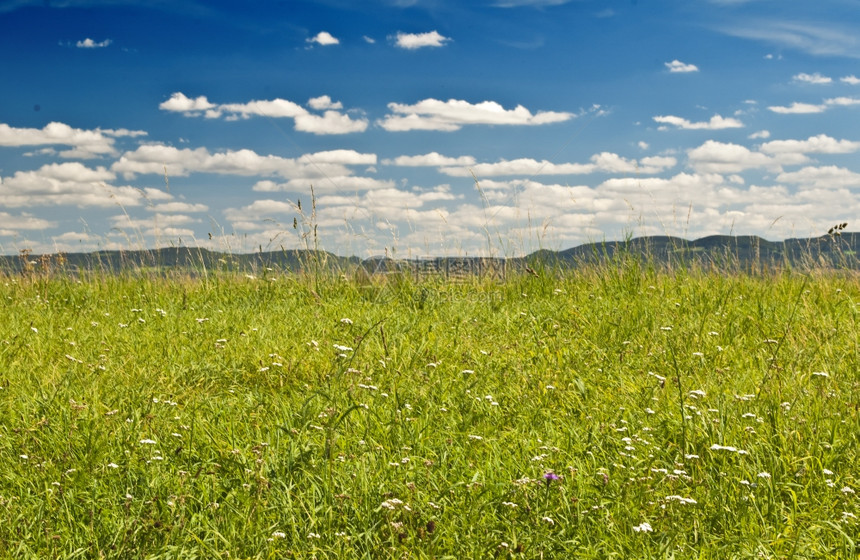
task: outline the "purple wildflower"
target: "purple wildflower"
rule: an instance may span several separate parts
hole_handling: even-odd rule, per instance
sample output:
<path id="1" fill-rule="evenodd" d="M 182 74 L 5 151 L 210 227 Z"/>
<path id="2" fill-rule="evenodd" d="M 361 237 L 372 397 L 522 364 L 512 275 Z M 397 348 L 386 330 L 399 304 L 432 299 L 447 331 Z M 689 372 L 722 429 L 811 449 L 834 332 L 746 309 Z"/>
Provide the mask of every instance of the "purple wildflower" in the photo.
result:
<path id="1" fill-rule="evenodd" d="M 543 477 L 546 482 L 547 488 L 554 481 L 559 480 L 561 477 L 555 473 L 551 471 L 547 471 L 543 476 Z"/>

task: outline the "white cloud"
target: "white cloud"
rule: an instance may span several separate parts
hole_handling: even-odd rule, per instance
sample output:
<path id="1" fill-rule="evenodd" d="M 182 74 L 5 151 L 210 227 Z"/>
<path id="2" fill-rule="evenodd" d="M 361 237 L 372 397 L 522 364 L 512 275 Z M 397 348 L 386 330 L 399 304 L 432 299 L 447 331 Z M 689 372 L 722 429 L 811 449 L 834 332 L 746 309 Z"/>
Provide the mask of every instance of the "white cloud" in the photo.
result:
<path id="1" fill-rule="evenodd" d="M 799 82 L 819 85 L 828 84 L 832 83 L 832 78 L 822 75 L 817 72 L 813 74 L 803 73 L 802 72 L 792 77 L 794 81 Z"/>
<path id="2" fill-rule="evenodd" d="M 365 131 L 368 126 L 368 121 L 364 119 L 354 120 L 348 115 L 333 110 L 329 110 L 324 112 L 322 116 L 310 113 L 308 113 L 295 117 L 295 126 L 296 130 L 320 135 L 339 134 L 345 134 Z"/>
<path id="3" fill-rule="evenodd" d="M 452 39 L 443 36 L 435 30 L 431 32 L 413 34 L 409 33 L 398 32 L 395 37 L 395 46 L 409 50 L 413 50 L 425 47 L 442 47 Z"/>
<path id="4" fill-rule="evenodd" d="M 347 193 L 359 191 L 365 191 L 393 187 L 395 183 L 390 180 L 381 180 L 376 178 L 343 174 L 339 175 L 329 174 L 323 177 L 313 178 L 293 178 L 284 183 L 276 183 L 272 181 L 259 181 L 253 186 L 253 190 L 260 192 L 309 192 L 311 185 L 317 194 L 324 193 Z"/>
<path id="5" fill-rule="evenodd" d="M 228 120 L 246 119 L 256 116 L 275 118 L 294 118 L 295 130 L 319 135 L 342 134 L 365 131 L 369 125 L 367 119 L 361 118 L 353 119 L 350 115 L 337 111 L 343 107 L 340 102 L 336 102 L 326 95 L 309 99 L 308 104 L 312 109 L 324 110 L 322 115 L 312 113 L 297 103 L 279 98 L 271 100 L 255 100 L 245 103 L 212 104 L 204 95 L 192 100 L 180 92 L 173 94 L 169 100 L 160 104 L 158 108 L 168 111 L 179 112 L 188 117 L 224 118 Z"/>
<path id="6" fill-rule="evenodd" d="M 839 97 L 835 98 L 826 99 L 824 103 L 828 106 L 851 106 L 860 104 L 860 98 L 846 97 Z"/>
<path id="7" fill-rule="evenodd" d="M 234 229 L 240 231 L 264 231 L 270 238 L 294 235 L 299 235 L 292 229 L 292 218 L 301 218 L 301 212 L 294 203 L 269 199 L 260 199 L 242 207 L 225 209 L 223 213 Z"/>
<path id="8" fill-rule="evenodd" d="M 457 158 L 444 156 L 436 152 L 432 152 L 427 154 L 412 156 L 400 156 L 392 160 L 391 159 L 383 160 L 384 164 L 388 165 L 412 167 L 424 167 L 422 166 L 435 167 L 470 166 L 475 165 L 475 158 L 471 156 L 462 156 Z"/>
<path id="9" fill-rule="evenodd" d="M 443 167 L 438 171 L 450 176 L 467 177 L 473 173 L 480 178 L 504 176 L 519 176 L 578 175 L 599 172 L 637 174 L 651 174 L 660 172 L 676 164 L 675 158 L 669 157 L 657 157 L 645 158 L 640 162 L 626 159 L 614 153 L 602 152 L 591 157 L 589 164 L 571 163 L 556 164 L 545 160 L 536 160 L 528 158 L 523 158 L 512 160 L 504 160 L 494 163 L 480 163 L 467 166 Z"/>
<path id="10" fill-rule="evenodd" d="M 123 129 L 96 129 L 96 131 L 109 136 L 116 137 L 126 137 L 135 138 L 149 135 L 146 131 L 136 130 Z"/>
<path id="11" fill-rule="evenodd" d="M 308 111 L 294 102 L 279 98 L 271 100 L 255 100 L 245 103 L 231 103 L 218 105 L 214 110 L 217 112 L 217 116 L 221 116 L 222 113 L 226 113 L 246 119 L 252 116 L 260 116 L 278 118 L 294 118 L 308 114 Z"/>
<path id="12" fill-rule="evenodd" d="M 852 85 L 856 85 L 860 84 L 860 79 L 853 75 L 848 75 L 850 76 L 841 77 L 840 80 L 841 82 L 846 83 Z"/>
<path id="13" fill-rule="evenodd" d="M 748 138 L 753 139 L 765 139 L 769 138 L 771 134 L 768 130 L 762 130 L 760 131 L 759 131 L 749 135 Z"/>
<path id="14" fill-rule="evenodd" d="M 769 106 L 768 109 L 773 112 L 780 114 L 811 114 L 824 112 L 827 106 L 810 104 L 806 103 L 795 102 L 788 106 Z"/>
<path id="15" fill-rule="evenodd" d="M 159 109 L 169 111 L 187 113 L 196 113 L 215 108 L 215 105 L 209 102 L 206 96 L 200 96 L 194 99 L 189 98 L 180 92 L 176 92 L 171 95 L 170 99 L 159 104 Z"/>
<path id="16" fill-rule="evenodd" d="M 805 140 L 777 140 L 765 143 L 760 147 L 760 151 L 769 154 L 796 153 L 841 154 L 853 153 L 860 150 L 860 142 L 856 141 L 842 140 L 837 140 L 824 134 L 820 134 L 809 138 Z"/>
<path id="17" fill-rule="evenodd" d="M 489 101 L 473 104 L 463 100 L 451 99 L 444 101 L 429 98 L 412 105 L 389 103 L 388 108 L 392 113 L 379 122 L 380 126 L 389 131 L 429 130 L 446 131 L 459 130 L 462 126 L 479 124 L 490 125 L 540 125 L 567 121 L 575 116 L 571 113 L 544 111 L 533 114 L 521 105 L 509 110 L 495 102 Z"/>
<path id="18" fill-rule="evenodd" d="M 598 167 L 594 164 L 579 164 L 573 163 L 557 164 L 544 160 L 540 161 L 528 158 L 521 158 L 513 160 L 504 160 L 494 163 L 479 163 L 466 168 L 460 166 L 456 167 L 443 167 L 439 171 L 449 176 L 468 177 L 473 173 L 479 177 L 516 176 L 561 175 L 586 174 L 594 172 Z"/>
<path id="19" fill-rule="evenodd" d="M 91 130 L 77 129 L 60 122 L 51 122 L 41 129 L 12 127 L 0 122 L 0 146 L 14 147 L 25 146 L 52 145 L 71 145 L 71 149 L 59 152 L 60 157 L 82 159 L 115 154 L 114 139 L 99 129 Z M 110 131 L 112 137 L 116 131 Z"/>
<path id="20" fill-rule="evenodd" d="M 771 106 L 767 108 L 771 111 L 780 114 L 812 114 L 821 113 L 835 106 L 851 106 L 860 104 L 860 98 L 848 97 L 843 96 L 834 98 L 825 99 L 822 104 L 812 104 L 796 102 L 789 106 Z"/>
<path id="21" fill-rule="evenodd" d="M 649 148 L 649 144 L 647 142 L 643 141 L 639 141 L 637 144 L 638 147 L 643 150 L 647 150 Z"/>
<path id="22" fill-rule="evenodd" d="M 308 104 L 310 107 L 316 110 L 325 110 L 330 109 L 339 110 L 343 108 L 342 103 L 338 102 L 333 102 L 329 95 L 324 95 L 322 96 L 309 99 Z"/>
<path id="23" fill-rule="evenodd" d="M 674 73 L 688 73 L 697 72 L 700 70 L 696 65 L 684 63 L 676 59 L 672 61 L 663 64 L 668 68 L 669 72 Z"/>
<path id="24" fill-rule="evenodd" d="M 84 40 L 80 40 L 76 42 L 76 47 L 81 48 L 86 48 L 90 49 L 95 48 L 103 48 L 108 46 L 112 43 L 111 39 L 106 39 L 102 41 L 97 42 L 90 38 L 85 38 Z"/>
<path id="25" fill-rule="evenodd" d="M 164 214 L 158 213 L 141 219 L 133 218 L 127 214 L 113 216 L 110 220 L 115 227 L 134 229 L 162 228 L 196 223 L 200 223 L 200 219 L 182 214 Z"/>
<path id="26" fill-rule="evenodd" d="M 376 154 L 366 153 L 361 153 L 353 150 L 345 149 L 338 149 L 335 150 L 324 151 L 301 155 L 298 159 L 299 162 L 315 164 L 322 163 L 352 165 L 374 165 L 378 162 Z"/>
<path id="27" fill-rule="evenodd" d="M 681 129 L 698 130 L 715 130 L 733 128 L 740 128 L 744 126 L 742 122 L 734 118 L 725 118 L 719 115 L 714 115 L 708 122 L 694 122 L 675 116 L 669 115 L 667 116 L 656 116 L 652 119 L 659 123 L 671 125 Z M 666 127 L 660 127 L 662 130 Z"/>
<path id="28" fill-rule="evenodd" d="M 14 235 L 17 230 L 42 230 L 57 226 L 56 222 L 51 221 L 40 218 L 28 213 L 24 213 L 17 215 L 13 215 L 9 213 L 0 211 L 0 223 L 3 229 L 0 229 L 0 235 Z"/>
<path id="29" fill-rule="evenodd" d="M 159 213 L 172 212 L 206 212 L 210 209 L 205 204 L 174 201 L 171 202 L 161 203 L 147 207 L 147 210 Z"/>
<path id="30" fill-rule="evenodd" d="M 174 176 L 186 176 L 193 172 L 246 176 L 262 176 L 279 175 L 285 177 L 301 177 L 316 178 L 331 174 L 337 175 L 349 173 L 345 166 L 321 162 L 315 164 L 305 163 L 292 159 L 272 155 L 262 156 L 248 149 L 211 153 L 204 148 L 191 149 L 187 148 L 181 149 L 164 145 L 144 145 L 133 151 L 124 153 L 111 167 L 114 172 L 123 173 L 128 179 L 140 174 L 152 174 Z"/>
<path id="31" fill-rule="evenodd" d="M 675 158 L 671 157 L 647 157 L 638 162 L 634 160 L 630 160 L 622 157 L 617 154 L 609 152 L 603 152 L 593 155 L 590 159 L 595 166 L 595 170 L 611 173 L 638 174 L 651 174 L 658 173 L 666 169 L 675 166 L 677 162 Z"/>
<path id="32" fill-rule="evenodd" d="M 13 176 L 1 178 L 0 206 L 12 207 L 33 206 L 55 206 L 68 205 L 80 207 L 89 207 L 136 206 L 141 204 L 143 197 L 142 190 L 127 186 L 113 186 L 107 183 L 115 178 L 115 174 L 103 167 L 89 168 L 78 162 L 46 164 L 36 171 L 17 171 Z"/>
<path id="33" fill-rule="evenodd" d="M 676 158 L 668 156 L 653 156 L 640 159 L 640 167 L 636 168 L 638 173 L 658 173 L 666 169 L 674 167 L 677 163 Z"/>
<path id="34" fill-rule="evenodd" d="M 806 167 L 794 172 L 781 173 L 776 178 L 778 182 L 793 183 L 797 184 L 805 188 L 814 188 L 832 190 L 838 188 L 844 188 L 848 187 L 853 188 L 860 187 L 860 174 L 841 167 L 833 166 L 825 166 L 823 167 Z"/>
<path id="35" fill-rule="evenodd" d="M 730 143 L 725 143 L 709 140 L 700 146 L 688 151 L 689 162 L 695 171 L 702 173 L 738 173 L 746 169 L 759 168 L 778 168 L 778 163 L 766 154 L 754 152 L 743 146 Z"/>
<path id="36" fill-rule="evenodd" d="M 318 34 L 311 38 L 305 39 L 309 43 L 315 43 L 324 46 L 336 45 L 340 43 L 340 41 L 328 32 L 324 31 L 320 31 Z"/>
<path id="37" fill-rule="evenodd" d="M 144 145 L 134 151 L 123 154 L 111 169 L 129 178 L 142 174 L 165 174 L 172 177 L 185 176 L 195 173 L 205 173 L 253 177 L 281 177 L 287 181 L 259 180 L 253 186 L 254 191 L 271 192 L 289 191 L 296 192 L 306 192 L 312 184 L 318 192 L 356 191 L 389 187 L 393 182 L 367 177 L 354 176 L 348 165 L 374 165 L 378 159 L 375 154 L 365 154 L 346 149 L 326 151 L 309 154 L 293 159 L 270 155 L 260 155 L 249 149 L 211 153 L 204 148 L 190 149 L 180 149 L 163 145 Z"/>
<path id="38" fill-rule="evenodd" d="M 376 42 L 377 41 L 373 38 L 365 35 L 362 37 L 365 42 L 369 44 L 375 44 Z"/>

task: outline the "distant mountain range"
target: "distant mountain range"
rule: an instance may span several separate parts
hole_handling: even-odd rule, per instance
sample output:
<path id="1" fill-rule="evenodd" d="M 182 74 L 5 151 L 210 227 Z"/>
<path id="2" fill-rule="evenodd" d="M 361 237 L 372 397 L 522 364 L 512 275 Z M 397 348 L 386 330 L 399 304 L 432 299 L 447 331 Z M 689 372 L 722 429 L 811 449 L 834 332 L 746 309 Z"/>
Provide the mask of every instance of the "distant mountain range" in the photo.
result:
<path id="1" fill-rule="evenodd" d="M 10 273 L 56 271 L 90 271 L 114 273 L 125 271 L 160 271 L 173 268 L 199 275 L 215 271 L 229 271 L 264 275 L 270 271 L 332 270 L 343 271 L 362 271 L 372 274 L 396 271 L 408 271 L 417 275 L 428 274 L 458 275 L 475 273 L 502 276 L 509 270 L 542 267 L 573 268 L 631 258 L 663 267 L 691 266 L 741 271 L 786 268 L 827 268 L 860 270 L 860 233 L 844 232 L 838 229 L 827 235 L 811 238 L 796 238 L 774 243 L 756 236 L 714 235 L 691 241 L 672 236 L 651 236 L 585 244 L 562 251 L 541 250 L 524 257 L 510 258 L 489 258 L 460 256 L 425 259 L 407 259 L 342 257 L 324 251 L 302 250 L 263 251 L 244 254 L 223 253 L 201 248 L 175 247 L 150 250 L 108 251 L 38 255 L 27 253 L 0 257 L 0 270 Z"/>

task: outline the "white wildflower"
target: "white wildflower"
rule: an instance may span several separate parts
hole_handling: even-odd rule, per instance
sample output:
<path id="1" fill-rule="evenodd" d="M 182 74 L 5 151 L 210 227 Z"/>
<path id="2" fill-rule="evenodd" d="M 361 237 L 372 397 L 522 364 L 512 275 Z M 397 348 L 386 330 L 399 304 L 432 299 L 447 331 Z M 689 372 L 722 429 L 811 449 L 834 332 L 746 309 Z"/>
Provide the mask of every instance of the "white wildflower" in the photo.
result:
<path id="1" fill-rule="evenodd" d="M 665 500 L 671 500 L 676 501 L 683 504 L 697 504 L 696 500 L 692 498 L 686 498 L 682 496 L 678 495 L 665 496 Z"/>
<path id="2" fill-rule="evenodd" d="M 637 526 L 633 526 L 634 533 L 635 532 L 652 532 L 653 530 L 652 526 L 647 522 L 644 522 Z"/>

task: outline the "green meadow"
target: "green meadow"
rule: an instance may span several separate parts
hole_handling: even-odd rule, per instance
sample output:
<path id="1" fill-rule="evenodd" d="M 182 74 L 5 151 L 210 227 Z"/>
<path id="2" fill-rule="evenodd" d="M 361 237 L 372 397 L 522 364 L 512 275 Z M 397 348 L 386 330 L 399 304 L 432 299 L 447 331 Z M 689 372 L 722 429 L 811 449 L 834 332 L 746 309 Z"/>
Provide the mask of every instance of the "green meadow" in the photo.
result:
<path id="1" fill-rule="evenodd" d="M 576 271 L 542 269 L 496 282 L 276 273 L 159 276 L 154 274 L 56 276 L 33 274 L 0 276 L 0 558 L 260 558 L 857 558 L 860 535 L 860 276 L 845 272 L 720 273 L 716 271 L 662 270 L 621 259 Z"/>

